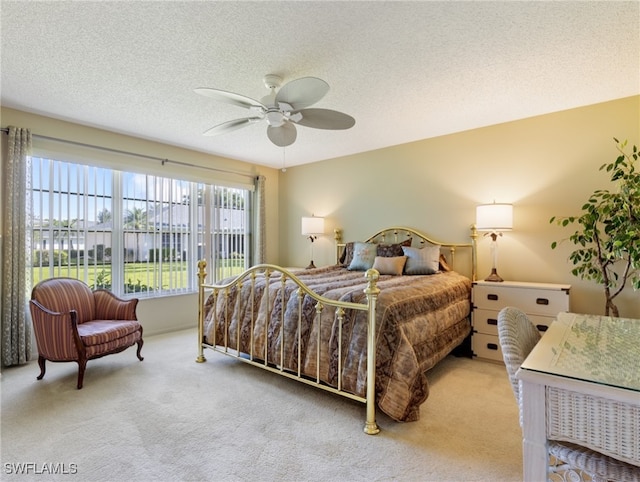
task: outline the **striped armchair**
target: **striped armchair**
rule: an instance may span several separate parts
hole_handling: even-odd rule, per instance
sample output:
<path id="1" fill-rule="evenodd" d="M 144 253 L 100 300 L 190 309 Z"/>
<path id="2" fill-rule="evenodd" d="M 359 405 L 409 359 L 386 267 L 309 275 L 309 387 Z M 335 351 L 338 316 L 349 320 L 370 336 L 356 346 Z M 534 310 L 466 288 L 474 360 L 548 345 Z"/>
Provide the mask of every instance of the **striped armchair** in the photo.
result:
<path id="1" fill-rule="evenodd" d="M 121 300 L 107 290 L 92 291 L 84 282 L 70 278 L 51 278 L 40 282 L 33 288 L 30 303 L 30 308 L 39 356 L 38 361 L 41 371 L 37 379 L 41 380 L 45 374 L 45 364 L 47 360 L 57 362 L 75 361 L 79 366 L 77 388 L 82 389 L 85 369 L 88 360 L 119 352 L 137 343 L 137 356 L 140 361 L 144 360 L 140 354 L 143 343 L 142 335 L 143 329 L 136 317 L 137 299 Z"/>

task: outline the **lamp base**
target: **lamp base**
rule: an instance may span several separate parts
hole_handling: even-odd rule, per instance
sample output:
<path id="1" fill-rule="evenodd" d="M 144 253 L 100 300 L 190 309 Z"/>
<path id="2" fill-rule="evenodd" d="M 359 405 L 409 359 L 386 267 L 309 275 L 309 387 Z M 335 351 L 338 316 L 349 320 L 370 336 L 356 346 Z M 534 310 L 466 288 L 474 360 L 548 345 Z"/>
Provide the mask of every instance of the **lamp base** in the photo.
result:
<path id="1" fill-rule="evenodd" d="M 316 266 L 314 264 L 313 260 L 311 260 L 309 265 L 305 268 L 308 269 L 316 268 Z"/>
<path id="2" fill-rule="evenodd" d="M 505 281 L 497 274 L 497 272 L 496 268 L 493 268 L 490 275 L 486 278 L 485 277 L 485 281 L 496 282 L 501 282 Z"/>

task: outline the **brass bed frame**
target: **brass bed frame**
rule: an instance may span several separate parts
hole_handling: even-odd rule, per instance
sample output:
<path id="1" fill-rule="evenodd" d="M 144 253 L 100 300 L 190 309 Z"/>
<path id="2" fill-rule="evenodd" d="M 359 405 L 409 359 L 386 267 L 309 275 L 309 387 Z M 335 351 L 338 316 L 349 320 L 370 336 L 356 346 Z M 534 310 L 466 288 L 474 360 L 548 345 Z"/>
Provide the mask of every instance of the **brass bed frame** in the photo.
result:
<path id="1" fill-rule="evenodd" d="M 375 403 L 376 333 L 375 328 L 377 298 L 380 290 L 377 286 L 379 272 L 371 268 L 363 274 L 368 283 L 365 289 L 367 304 L 330 300 L 311 291 L 291 270 L 272 264 L 260 264 L 251 267 L 227 283 L 219 284 L 206 284 L 206 261 L 202 260 L 198 264 L 198 341 L 198 355 L 195 362 L 205 362 L 204 349 L 207 348 L 269 371 L 366 404 L 366 419 L 363 432 L 372 435 L 380 432 L 375 416 Z M 284 287 L 289 279 L 297 285 L 298 311 L 298 328 L 301 324 L 301 303 L 306 294 L 315 300 L 316 317 L 320 314 L 325 306 L 335 307 L 338 320 L 338 374 L 342 371 L 341 362 L 342 340 L 341 331 L 345 310 L 358 310 L 367 312 L 368 327 L 367 340 L 367 377 L 366 396 L 362 397 L 343 390 L 339 376 L 337 387 L 330 386 L 320 380 L 320 348 L 317 349 L 316 376 L 312 377 L 301 374 L 301 329 L 298 329 L 298 357 L 297 372 L 284 367 L 284 343 L 280 342 L 280 355 L 279 360 L 268 359 L 266 355 L 268 330 L 265 330 L 265 353 L 258 356 L 253 352 L 253 326 L 256 315 L 251 307 L 251 353 L 247 354 L 241 352 L 239 348 L 240 337 L 236 335 L 237 347 L 229 346 L 227 324 L 223 340 L 215 339 L 206 344 L 204 336 L 205 308 L 205 292 L 209 291 L 213 297 L 213 307 L 217 302 L 219 296 L 227 296 L 231 288 L 249 282 L 253 291 L 258 274 L 264 275 L 267 283 L 276 272 L 282 284 L 281 294 L 285 292 Z M 456 250 L 460 248 L 471 249 L 471 280 L 476 281 L 476 251 L 477 233 L 475 226 L 471 226 L 471 243 L 441 243 L 412 228 L 400 227 L 385 228 L 366 240 L 367 242 L 396 243 L 412 238 L 412 245 L 438 245 L 449 252 L 449 261 L 454 268 Z M 337 261 L 346 245 L 342 240 L 341 230 L 335 230 L 336 254 Z M 318 347 L 320 347 L 320 330 L 318 330 Z M 269 297 L 269 292 L 265 289 L 265 295 Z M 231 308 L 225 303 L 225 310 Z M 217 316 L 215 308 L 212 313 Z M 279 328 L 283 330 L 284 322 Z M 271 315 L 267 309 L 267 316 Z"/>

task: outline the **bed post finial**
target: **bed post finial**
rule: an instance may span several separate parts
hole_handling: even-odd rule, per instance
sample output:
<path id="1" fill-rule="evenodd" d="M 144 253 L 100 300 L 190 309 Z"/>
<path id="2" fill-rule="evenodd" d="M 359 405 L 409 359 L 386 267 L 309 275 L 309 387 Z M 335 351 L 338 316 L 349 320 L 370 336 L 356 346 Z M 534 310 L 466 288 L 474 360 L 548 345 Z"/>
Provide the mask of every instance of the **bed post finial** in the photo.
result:
<path id="1" fill-rule="evenodd" d="M 368 285 L 365 291 L 366 294 L 375 293 L 376 295 L 381 291 L 377 288 L 376 284 L 380 276 L 380 274 L 378 270 L 372 268 L 365 271 L 365 277 L 368 281 Z"/>

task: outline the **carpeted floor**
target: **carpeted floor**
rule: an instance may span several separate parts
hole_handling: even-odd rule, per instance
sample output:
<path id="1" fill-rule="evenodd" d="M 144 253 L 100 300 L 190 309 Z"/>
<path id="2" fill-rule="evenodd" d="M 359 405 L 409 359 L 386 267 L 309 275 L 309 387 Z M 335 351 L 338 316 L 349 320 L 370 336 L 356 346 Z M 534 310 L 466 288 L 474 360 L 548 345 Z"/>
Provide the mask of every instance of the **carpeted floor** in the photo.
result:
<path id="1" fill-rule="evenodd" d="M 429 373 L 430 396 L 421 409 L 421 420 L 410 423 L 396 423 L 378 412 L 381 433 L 373 437 L 363 433 L 365 405 L 263 371 L 207 350 L 208 363 L 196 364 L 197 334 L 192 330 L 148 337 L 143 348 L 144 362 L 137 361 L 134 349 L 89 362 L 82 391 L 76 390 L 77 364 L 48 364 L 46 377 L 37 382 L 38 363 L 3 370 L 1 378 L 1 480 L 173 481 L 521 481 L 522 466 L 521 441 L 517 407 L 503 366 L 462 358 L 448 357 Z M 68 472 L 51 476 L 47 471 Z"/>

